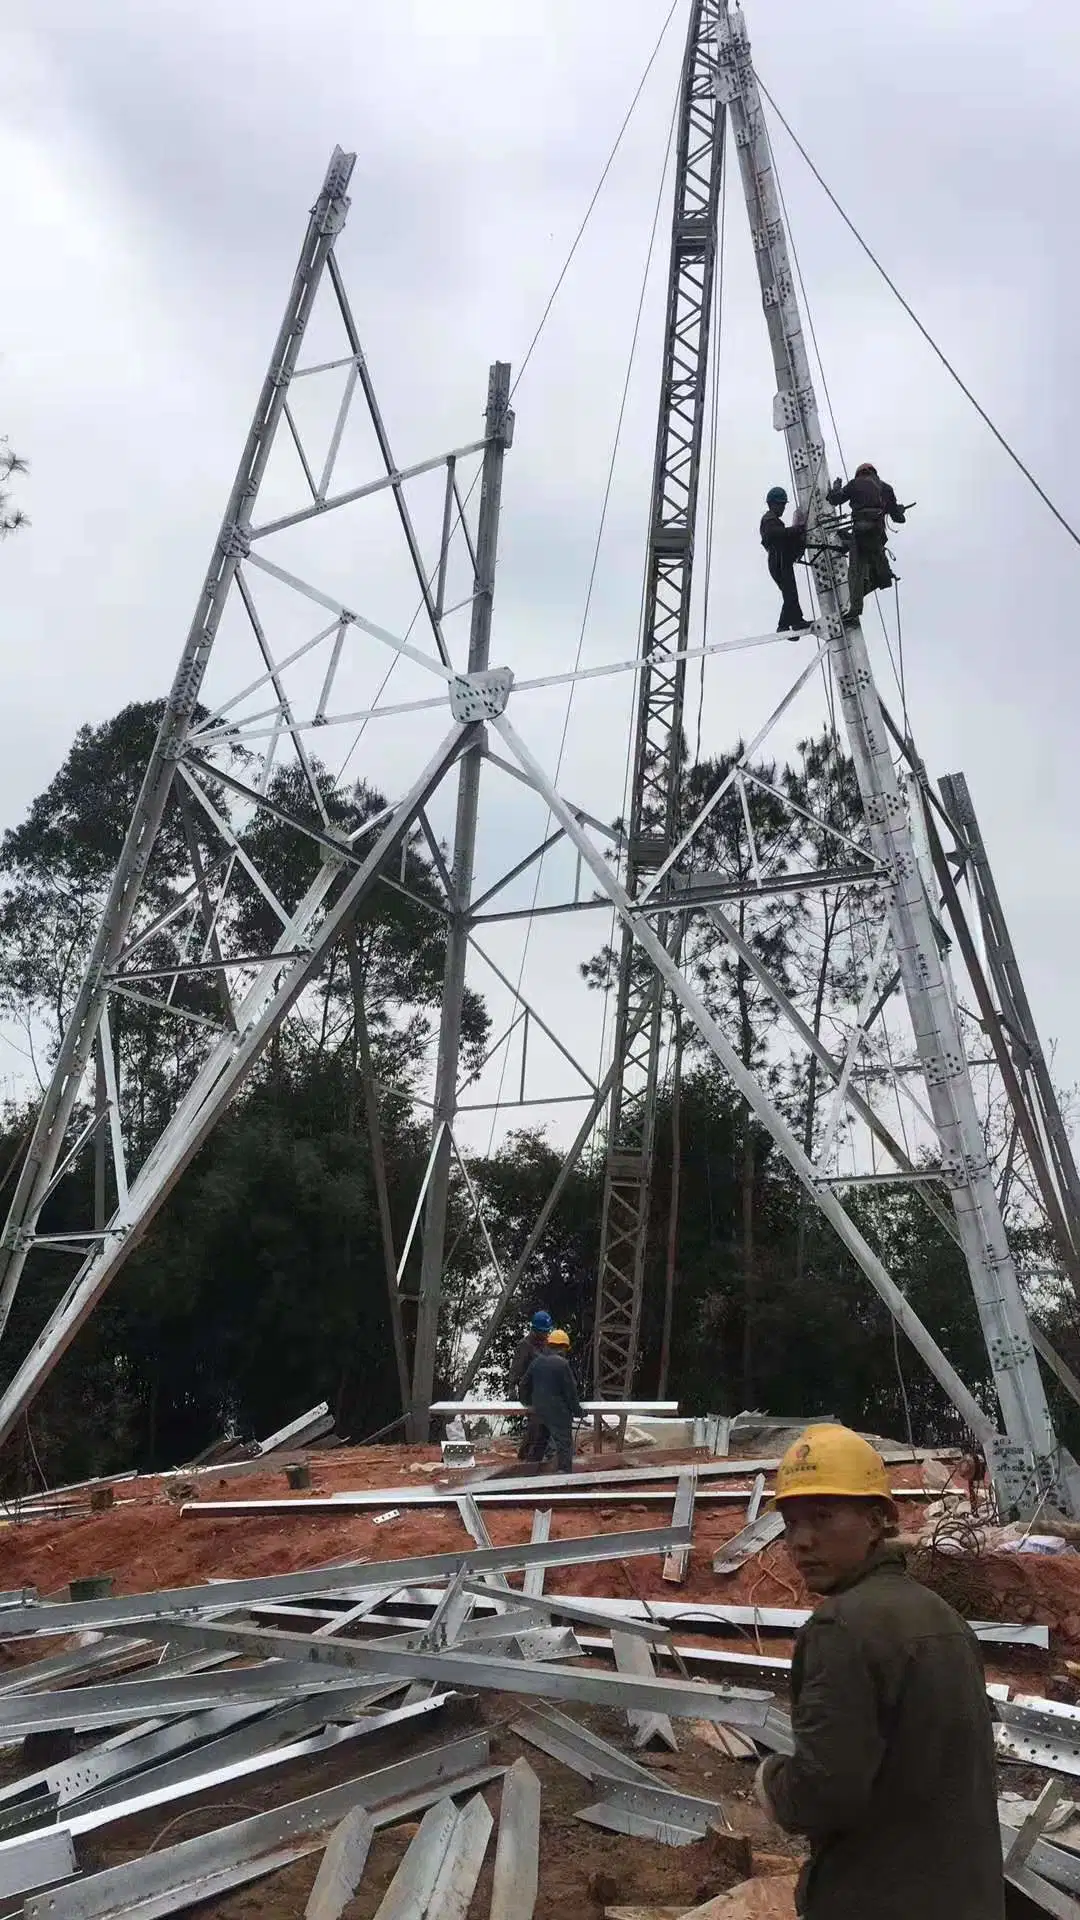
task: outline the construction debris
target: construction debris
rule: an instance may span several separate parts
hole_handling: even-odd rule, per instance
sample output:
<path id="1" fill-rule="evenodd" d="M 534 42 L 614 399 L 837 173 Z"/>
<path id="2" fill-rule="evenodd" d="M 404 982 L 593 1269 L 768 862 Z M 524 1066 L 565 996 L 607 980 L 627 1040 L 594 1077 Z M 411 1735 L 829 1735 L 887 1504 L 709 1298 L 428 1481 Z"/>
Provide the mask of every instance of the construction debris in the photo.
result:
<path id="1" fill-rule="evenodd" d="M 188 1499 L 182 1518 L 167 1495 L 196 1481 L 199 1468 L 153 1482 L 116 1480 L 114 1505 L 89 1517 L 90 1487 L 72 1490 L 87 1518 L 31 1519 L 8 1534 L 0 1645 L 14 1656 L 0 1675 L 0 1744 L 35 1736 L 66 1743 L 63 1757 L 40 1758 L 0 1786 L 0 1891 L 31 1920 L 111 1920 L 117 1911 L 170 1914 L 313 1860 L 292 1911 L 310 1920 L 338 1920 L 355 1894 L 382 1920 L 515 1920 L 583 1910 L 730 1920 L 777 1920 L 790 1913 L 790 1872 L 768 1873 L 740 1824 L 759 1755 L 791 1750 L 790 1719 L 771 1691 L 787 1685 L 791 1639 L 808 1615 L 767 1502 L 772 1461 L 728 1454 L 557 1475 L 519 1473 L 505 1442 L 461 1483 L 437 1484 L 442 1461 L 393 1448 L 306 1458 L 314 1489 L 226 1505 L 252 1516 L 243 1536 L 216 1527 L 222 1504 Z M 1043 1767 L 1052 1786 L 1033 1798 L 1001 1798 L 1003 1872 L 1047 1913 L 1065 1913 L 1080 1896 L 1080 1823 L 1065 1795 L 1080 1772 L 1080 1706 L 1030 1689 L 1032 1670 L 1070 1678 L 1046 1623 L 1027 1608 L 990 1612 L 993 1566 L 1010 1567 L 995 1591 L 1019 1602 L 1017 1580 L 1074 1581 L 1076 1621 L 1063 1650 L 1080 1652 L 1080 1573 L 1069 1575 L 1076 1554 L 996 1562 L 992 1545 L 973 1560 L 987 1617 L 974 1623 L 991 1662 L 1013 1661 L 1011 1686 L 993 1680 L 1001 1763 Z M 174 1531 L 163 1571 L 192 1566 L 186 1584 L 151 1581 L 138 1593 L 109 1529 L 140 1535 L 164 1524 Z M 36 1529 L 52 1529 L 69 1583 L 113 1567 L 112 1589 L 89 1599 L 37 1598 Z M 217 1823 L 196 1838 L 182 1833 L 134 1859 L 99 1853 L 114 1828 L 148 1822 L 148 1846 L 180 1808 Z M 316 1409 L 277 1434 L 267 1455 L 201 1470 L 279 1473 L 297 1435 L 327 1416 Z M 933 1537 L 922 1471 L 907 1452 L 895 1462 L 898 1491 Z M 338 1514 L 337 1564 L 310 1565 L 322 1513 Z M 968 1511 L 943 1467 L 934 1477 L 942 1514 Z M 219 1579 L 221 1540 L 240 1541 L 239 1578 Z M 662 1507 L 652 1526 L 619 1525 L 622 1506 Z M 570 1806 L 551 1806 L 547 1782 L 563 1777 L 579 1789 Z M 539 1835 L 569 1820 L 576 1839 L 553 1849 Z M 231 1820 L 237 1796 L 262 1791 L 274 1798 Z M 570 1535 L 574 1504 L 591 1509 L 584 1534 Z M 97 1527 L 92 1559 L 77 1552 L 82 1527 Z M 961 1526 L 948 1577 L 970 1558 Z M 604 1870 L 566 1881 L 586 1859 L 608 1861 Z M 333 1760 L 337 1773 L 297 1785 Z M 762 1425 L 727 1442 L 754 1444 Z"/>

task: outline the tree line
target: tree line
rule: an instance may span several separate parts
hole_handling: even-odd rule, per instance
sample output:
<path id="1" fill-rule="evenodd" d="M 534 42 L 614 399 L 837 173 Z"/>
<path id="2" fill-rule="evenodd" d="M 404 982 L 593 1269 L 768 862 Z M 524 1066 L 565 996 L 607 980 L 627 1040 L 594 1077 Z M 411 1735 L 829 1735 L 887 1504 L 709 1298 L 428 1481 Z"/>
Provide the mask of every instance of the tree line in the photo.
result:
<path id="1" fill-rule="evenodd" d="M 220 1433 L 261 1434 L 325 1397 L 341 1432 L 358 1441 L 395 1421 L 401 1410 L 389 1320 L 364 1068 L 378 1085 L 378 1118 L 396 1246 L 403 1245 L 428 1153 L 428 1128 L 412 1097 L 423 1077 L 438 1016 L 446 924 L 423 904 L 436 896 L 431 852 L 410 840 L 397 889 L 386 885 L 348 929 L 49 1382 L 0 1463 L 8 1489 L 39 1474 L 54 1483 L 135 1464 L 148 1468 L 182 1463 Z M 664 1390 L 691 1411 L 832 1413 L 868 1429 L 927 1441 L 959 1437 L 952 1411 L 766 1134 L 687 1023 L 673 1023 L 658 1121 L 638 1391 Z M 766 1082 L 807 1152 L 832 1128 L 832 1085 L 811 1054 L 781 1045 L 779 1009 L 759 973 L 763 961 L 807 1026 L 823 1039 L 828 1008 L 863 991 L 876 935 L 859 875 L 868 859 L 852 765 L 828 733 L 800 744 L 788 765 L 746 760 L 742 747 L 686 767 L 682 792 L 686 823 L 723 789 L 694 845 L 695 878 L 722 882 L 716 908 L 689 916 L 681 952 L 694 984 L 746 1063 Z M 57 774 L 0 842 L 0 1015 L 39 1079 L 46 1079 L 85 961 L 162 710 L 142 702 L 79 732 Z M 869 1185 L 848 1195 L 851 1212 L 962 1376 L 990 1404 L 986 1360 L 967 1275 L 956 1244 L 914 1187 Z M 199 1016 L 219 1013 L 213 976 L 185 976 L 175 991 L 190 1021 L 168 1018 L 136 995 L 113 996 L 112 1017 L 129 1159 L 137 1166 L 198 1063 Z M 496 1380 L 526 1316 L 541 1303 L 572 1331 L 579 1365 L 590 1344 L 603 1186 L 602 1150 L 571 1175 L 489 1359 Z M 519 1258 L 561 1160 L 542 1130 L 517 1131 L 468 1165 L 504 1272 Z M 440 1390 L 453 1388 L 488 1313 L 494 1278 L 464 1187 L 453 1190 L 438 1368 Z M 300 768 L 281 767 L 244 832 L 246 846 L 286 907 L 300 899 L 321 856 L 317 844 L 280 827 L 277 816 L 316 817 Z M 0 1351 L 0 1381 L 6 1381 L 71 1281 L 72 1256 L 43 1246 L 29 1260 Z M 222 854 L 211 826 L 174 792 L 146 881 L 147 904 L 165 912 L 194 856 L 209 866 Z M 1019 1211 L 1012 1224 L 1019 1257 L 1037 1280 L 1039 1315 L 1075 1365 L 1080 1342 L 1068 1293 L 1045 1278 L 1051 1264 L 1039 1222 Z M 92 1157 L 84 1155 L 55 1188 L 41 1226 L 54 1235 L 84 1225 L 94 1206 Z M 316 767 L 324 810 L 346 832 L 381 810 L 384 797 L 361 779 L 344 789 Z M 0 1208 L 6 1209 L 33 1118 L 29 1094 L 0 1115 Z M 491 1024 L 481 998 L 466 995 L 463 1071 L 482 1060 Z M 252 891 L 232 931 L 244 952 L 271 933 L 266 900 Z M 598 994 L 612 992 L 616 955 L 604 949 L 583 970 Z"/>

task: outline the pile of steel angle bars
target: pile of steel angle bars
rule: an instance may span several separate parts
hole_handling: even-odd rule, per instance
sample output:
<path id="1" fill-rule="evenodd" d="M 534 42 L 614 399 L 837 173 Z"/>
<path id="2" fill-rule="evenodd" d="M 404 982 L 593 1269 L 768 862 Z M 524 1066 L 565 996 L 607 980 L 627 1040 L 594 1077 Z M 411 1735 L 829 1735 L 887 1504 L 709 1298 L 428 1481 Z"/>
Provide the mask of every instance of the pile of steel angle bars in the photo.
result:
<path id="1" fill-rule="evenodd" d="M 631 1730 L 689 1719 L 717 1723 L 752 1752 L 770 1739 L 771 1696 L 765 1691 L 659 1676 L 653 1656 L 670 1642 L 670 1625 L 646 1617 L 621 1619 L 615 1636 L 638 1651 L 615 1669 L 585 1662 L 578 1629 L 613 1625 L 599 1607 L 542 1593 L 546 1569 L 670 1554 L 690 1546 L 689 1522 L 552 1542 L 547 1514 L 537 1513 L 531 1543 L 495 1549 L 474 1503 L 462 1498 L 462 1516 L 478 1544 L 458 1553 L 358 1563 L 71 1604 L 11 1593 L 0 1604 L 0 1638 L 32 1656 L 0 1678 L 0 1746 L 50 1735 L 50 1758 L 25 1748 L 26 1771 L 0 1788 L 0 1912 L 23 1911 L 27 1920 L 87 1920 L 124 1913 L 148 1920 L 213 1898 L 310 1854 L 322 1854 L 306 1920 L 335 1920 L 365 1873 L 374 1830 L 419 1814 L 421 1823 L 377 1909 L 381 1920 L 432 1920 L 464 1910 L 492 1843 L 494 1848 L 493 1920 L 529 1920 L 535 1901 L 540 1787 L 526 1757 L 495 1766 L 475 1698 L 489 1689 L 526 1697 L 529 1724 L 578 1758 L 586 1745 L 598 1798 L 583 1818 L 682 1845 L 724 1819 L 719 1805 L 668 1792 L 628 1756 L 580 1728 L 561 1709 L 579 1704 L 618 1707 Z M 146 1822 L 143 1855 L 99 1872 L 88 1872 L 87 1837 L 132 1819 Z M 251 1813 L 200 1835 L 165 1843 L 178 1809 L 223 1815 L 239 1801 Z M 333 1786 L 309 1776 L 328 1755 L 334 1761 Z M 343 1781 L 340 1749 L 356 1745 L 356 1769 Z M 498 1821 L 483 1791 L 502 1779 Z M 442 1723 L 455 1694 L 454 1738 Z M 386 1612 L 395 1603 L 416 1621 Z"/>

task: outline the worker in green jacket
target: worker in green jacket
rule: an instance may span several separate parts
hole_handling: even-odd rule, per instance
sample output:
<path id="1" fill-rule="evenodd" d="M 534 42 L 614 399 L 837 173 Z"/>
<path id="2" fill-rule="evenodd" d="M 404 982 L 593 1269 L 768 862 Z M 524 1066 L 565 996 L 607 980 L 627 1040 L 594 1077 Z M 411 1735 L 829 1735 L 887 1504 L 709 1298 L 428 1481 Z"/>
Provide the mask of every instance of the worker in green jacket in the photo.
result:
<path id="1" fill-rule="evenodd" d="M 808 1838 L 811 1856 L 801 1878 L 797 1905 L 805 1920 L 1004 1920 L 1004 1889 L 991 1716 L 978 1643 L 965 1622 L 940 1598 L 910 1577 L 895 1537 L 896 1514 L 882 1457 L 858 1435 L 836 1424 L 808 1428 L 785 1454 L 777 1473 L 776 1497 L 791 1558 L 812 1592 L 825 1596 L 797 1638 L 792 1671 L 794 1752 L 766 1760 L 758 1775 L 757 1797 L 784 1830 Z"/>

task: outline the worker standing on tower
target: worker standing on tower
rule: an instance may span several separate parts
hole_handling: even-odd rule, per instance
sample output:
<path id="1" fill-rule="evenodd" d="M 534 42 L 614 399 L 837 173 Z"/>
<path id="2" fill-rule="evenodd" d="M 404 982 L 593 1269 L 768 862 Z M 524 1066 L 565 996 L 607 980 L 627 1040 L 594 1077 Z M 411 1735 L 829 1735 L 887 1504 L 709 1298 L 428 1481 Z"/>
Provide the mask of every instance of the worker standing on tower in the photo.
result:
<path id="1" fill-rule="evenodd" d="M 577 1386 L 567 1358 L 571 1339 L 563 1329 L 554 1329 L 548 1337 L 545 1350 L 532 1361 L 520 1385 L 520 1395 L 537 1424 L 537 1440 L 531 1459 L 542 1462 L 549 1440 L 554 1443 L 558 1472 L 572 1472 L 574 1451 L 573 1422 L 584 1417 Z"/>
<path id="2" fill-rule="evenodd" d="M 790 1557 L 812 1591 L 825 1596 L 796 1639 L 792 1671 L 794 1752 L 766 1759 L 757 1777 L 756 1795 L 785 1831 L 808 1836 L 811 1852 L 796 1901 L 803 1920 L 1004 1920 L 1004 1891 L 992 1725 L 978 1642 L 964 1621 L 939 1597 L 910 1577 L 895 1537 L 896 1511 L 882 1458 L 863 1438 L 837 1424 L 808 1428 L 784 1456 L 777 1472 L 776 1495 Z"/>
<path id="3" fill-rule="evenodd" d="M 782 518 L 789 498 L 783 487 L 773 487 L 766 495 L 767 511 L 760 523 L 761 544 L 766 549 L 769 574 L 781 590 L 782 604 L 777 631 L 806 631 L 812 624 L 803 616 L 794 568 L 806 548 L 805 516 L 797 509 L 793 526 L 787 526 Z"/>
<path id="4" fill-rule="evenodd" d="M 848 576 L 849 596 L 848 618 L 853 621 L 861 617 L 866 593 L 889 587 L 894 579 L 887 553 L 887 519 L 902 525 L 906 518 L 905 508 L 898 503 L 893 487 L 881 480 L 873 464 L 862 463 L 849 483 L 836 480 L 825 496 L 831 506 L 850 505 L 852 518 Z"/>

